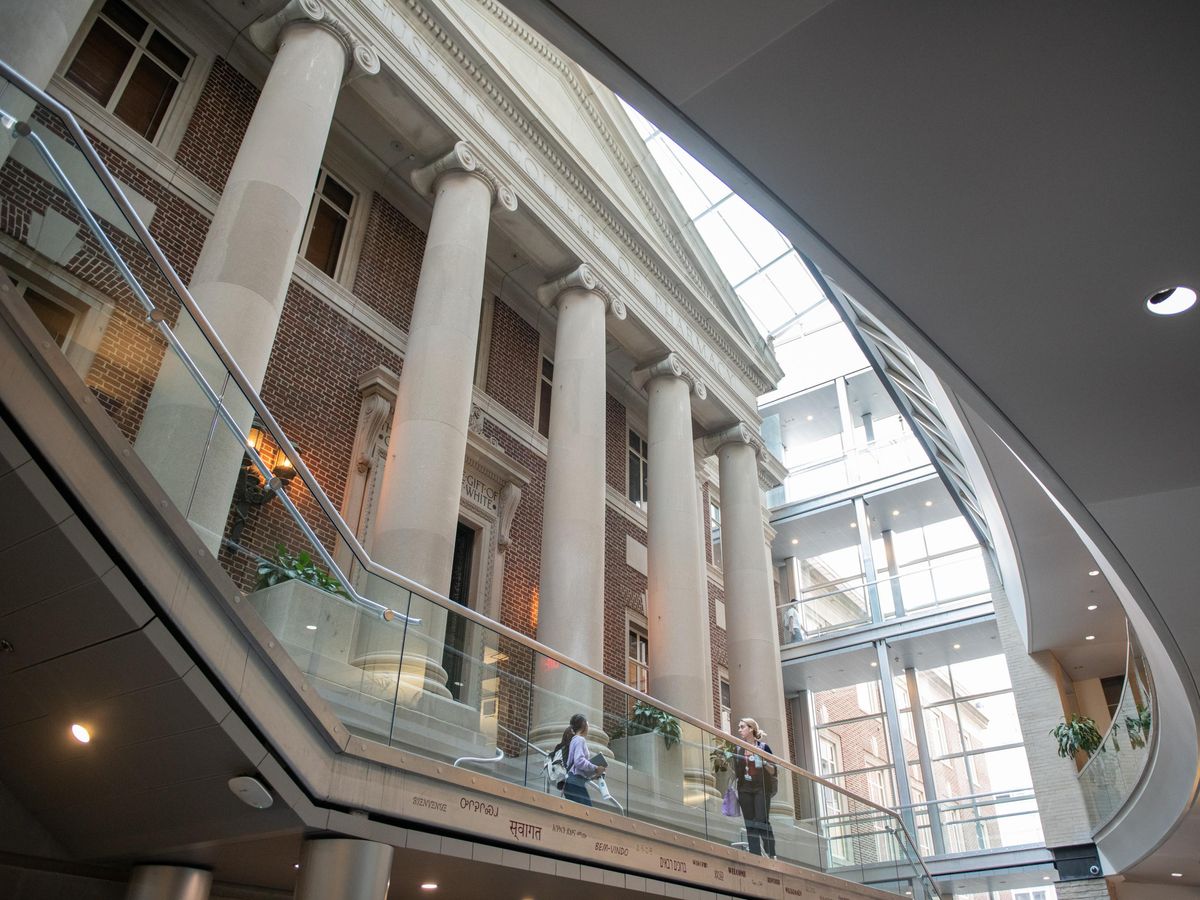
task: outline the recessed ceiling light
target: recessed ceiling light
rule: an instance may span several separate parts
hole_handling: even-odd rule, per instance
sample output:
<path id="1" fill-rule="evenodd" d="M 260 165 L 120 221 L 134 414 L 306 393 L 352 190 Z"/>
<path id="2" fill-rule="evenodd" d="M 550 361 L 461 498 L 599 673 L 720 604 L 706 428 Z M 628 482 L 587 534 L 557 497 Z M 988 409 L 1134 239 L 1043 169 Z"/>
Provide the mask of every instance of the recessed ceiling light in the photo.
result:
<path id="1" fill-rule="evenodd" d="M 934 504 L 932 500 L 927 500 L 923 503 L 925 507 L 930 507 Z"/>
<path id="2" fill-rule="evenodd" d="M 851 528 L 856 528 L 858 527 L 856 522 L 851 522 L 850 525 Z"/>
<path id="3" fill-rule="evenodd" d="M 806 416 L 806 421 L 813 421 L 814 417 L 810 414 Z"/>
<path id="4" fill-rule="evenodd" d="M 1166 316 L 1176 315 L 1186 311 L 1196 304 L 1197 297 L 1196 292 L 1190 288 L 1180 286 L 1159 291 L 1146 298 L 1145 305 L 1150 312 L 1157 315 Z"/>
<path id="5" fill-rule="evenodd" d="M 958 650 L 962 647 L 959 643 L 955 643 L 954 645 L 953 643 L 953 649 Z"/>
<path id="6" fill-rule="evenodd" d="M 70 728 L 70 732 L 73 738 L 79 742 L 85 744 L 90 742 L 91 738 L 91 734 L 88 728 L 83 725 L 78 723 L 73 723 Z"/>
<path id="7" fill-rule="evenodd" d="M 878 663 L 875 661 L 871 661 L 869 666 L 873 668 L 878 667 Z"/>
<path id="8" fill-rule="evenodd" d="M 1179 878 L 1183 877 L 1183 873 L 1172 872 L 1170 877 L 1175 877 Z"/>
<path id="9" fill-rule="evenodd" d="M 298 869 L 300 868 L 300 864 L 299 863 L 295 863 L 294 865 L 294 869 Z"/>
<path id="10" fill-rule="evenodd" d="M 892 510 L 892 513 L 891 513 L 893 517 L 897 516 L 901 513 L 900 512 L 899 510 Z"/>
<path id="11" fill-rule="evenodd" d="M 432 891 L 438 889 L 438 884 L 434 882 L 425 882 L 420 885 L 420 889 L 427 891 Z"/>
<path id="12" fill-rule="evenodd" d="M 1088 572 L 1088 575 L 1092 577 L 1098 576 L 1100 574 L 1099 570 L 1092 570 Z"/>
<path id="13" fill-rule="evenodd" d="M 1090 604 L 1087 606 L 1087 610 L 1092 611 L 1096 610 L 1099 606 L 1096 604 Z"/>
<path id="14" fill-rule="evenodd" d="M 1043 876 L 1043 881 L 1049 881 L 1051 880 L 1050 876 L 1046 875 L 1048 876 Z"/>
<path id="15" fill-rule="evenodd" d="M 794 538 L 790 540 L 792 544 L 795 545 L 799 543 L 798 538 Z"/>
<path id="16" fill-rule="evenodd" d="M 1095 635 L 1086 635 L 1084 640 L 1090 641 L 1095 640 Z"/>
<path id="17" fill-rule="evenodd" d="M 308 630 L 313 631 L 317 630 L 317 626 L 315 625 L 310 624 L 305 626 L 307 631 Z"/>

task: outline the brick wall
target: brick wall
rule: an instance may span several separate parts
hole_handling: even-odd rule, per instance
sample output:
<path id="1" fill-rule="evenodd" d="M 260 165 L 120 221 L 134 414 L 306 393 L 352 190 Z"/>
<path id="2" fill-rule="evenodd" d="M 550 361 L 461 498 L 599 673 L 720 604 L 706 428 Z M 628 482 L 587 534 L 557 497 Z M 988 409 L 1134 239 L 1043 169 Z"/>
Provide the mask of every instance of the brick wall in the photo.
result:
<path id="1" fill-rule="evenodd" d="M 498 298 L 494 304 L 487 374 L 486 393 L 500 402 L 523 422 L 533 427 L 537 392 L 540 378 L 540 340 L 537 330 Z"/>
<path id="2" fill-rule="evenodd" d="M 177 162 L 218 193 L 223 190 L 242 139 L 247 129 L 260 93 L 254 85 L 225 60 L 218 56 L 213 65 L 176 154 Z"/>
<path id="3" fill-rule="evenodd" d="M 372 199 L 353 288 L 354 294 L 388 321 L 406 332 L 410 329 L 414 300 L 427 236 L 377 192 Z"/>

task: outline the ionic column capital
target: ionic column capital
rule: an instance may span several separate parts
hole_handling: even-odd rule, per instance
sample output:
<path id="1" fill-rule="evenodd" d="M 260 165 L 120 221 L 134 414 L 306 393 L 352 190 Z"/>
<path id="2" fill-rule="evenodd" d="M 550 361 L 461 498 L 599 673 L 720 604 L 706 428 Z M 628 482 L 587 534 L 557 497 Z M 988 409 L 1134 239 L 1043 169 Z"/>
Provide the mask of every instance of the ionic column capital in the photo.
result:
<path id="1" fill-rule="evenodd" d="M 342 44 L 346 55 L 345 71 L 343 85 L 361 76 L 377 74 L 380 70 L 380 60 L 376 49 L 368 43 L 358 31 L 337 15 L 331 4 L 322 0 L 290 0 L 285 6 L 272 16 L 250 25 L 249 34 L 254 43 L 267 54 L 275 54 L 278 50 L 284 33 L 288 27 L 299 24 L 310 24 L 319 26 L 334 35 Z"/>
<path id="2" fill-rule="evenodd" d="M 735 443 L 746 444 L 752 448 L 756 456 L 760 456 L 764 448 L 764 444 L 752 428 L 746 422 L 737 422 L 732 425 L 704 436 L 696 441 L 705 457 L 715 454 L 726 444 Z"/>
<path id="3" fill-rule="evenodd" d="M 701 401 L 707 397 L 707 390 L 702 380 L 693 372 L 684 367 L 676 353 L 671 352 L 661 359 L 635 370 L 632 375 L 634 385 L 639 389 L 644 390 L 649 381 L 657 377 L 675 377 L 684 380 L 689 384 L 691 394 Z"/>
<path id="4" fill-rule="evenodd" d="M 608 314 L 619 320 L 625 320 L 627 313 L 625 303 L 606 281 L 600 278 L 589 264 L 583 263 L 577 267 L 558 278 L 547 282 L 537 289 L 537 297 L 542 304 L 548 306 L 556 305 L 563 294 L 574 289 L 594 293 L 604 300 Z"/>
<path id="5" fill-rule="evenodd" d="M 411 176 L 411 182 L 417 190 L 424 194 L 432 194 L 438 180 L 445 175 L 458 172 L 475 176 L 488 185 L 492 193 L 493 210 L 514 213 L 518 206 L 517 196 L 511 186 L 500 180 L 494 169 L 483 161 L 475 149 L 465 141 L 458 141 L 449 152 L 413 172 Z"/>

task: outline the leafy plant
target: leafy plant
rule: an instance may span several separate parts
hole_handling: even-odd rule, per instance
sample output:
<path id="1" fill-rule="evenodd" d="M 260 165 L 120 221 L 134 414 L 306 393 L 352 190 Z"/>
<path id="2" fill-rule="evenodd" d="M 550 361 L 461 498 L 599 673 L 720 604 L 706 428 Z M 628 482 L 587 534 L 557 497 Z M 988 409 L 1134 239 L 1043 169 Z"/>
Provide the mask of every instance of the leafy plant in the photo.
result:
<path id="1" fill-rule="evenodd" d="M 1079 752 L 1084 752 L 1089 758 L 1101 747 L 1103 736 L 1098 729 L 1094 720 L 1085 716 L 1074 715 L 1062 722 L 1049 732 L 1058 742 L 1058 755 L 1063 758 L 1070 758 Z"/>
<path id="2" fill-rule="evenodd" d="M 668 749 L 681 740 L 681 731 L 679 722 L 675 717 L 656 707 L 637 701 L 625 726 L 617 725 L 609 731 L 610 738 L 629 737 L 656 732 L 661 734 Z"/>
<path id="3" fill-rule="evenodd" d="M 716 744 L 709 753 L 713 774 L 719 774 L 729 770 L 732 758 L 736 755 L 736 746 L 730 742 L 718 739 Z"/>
<path id="4" fill-rule="evenodd" d="M 325 570 L 317 565 L 306 550 L 293 556 L 284 544 L 276 544 L 274 558 L 260 560 L 257 571 L 256 591 L 265 588 L 291 580 L 297 580 L 308 584 L 328 593 L 350 599 L 340 582 Z"/>
<path id="5" fill-rule="evenodd" d="M 1147 706 L 1138 707 L 1137 716 L 1125 716 L 1124 724 L 1132 749 L 1140 749 L 1145 747 L 1148 741 L 1151 725 L 1151 709 Z"/>

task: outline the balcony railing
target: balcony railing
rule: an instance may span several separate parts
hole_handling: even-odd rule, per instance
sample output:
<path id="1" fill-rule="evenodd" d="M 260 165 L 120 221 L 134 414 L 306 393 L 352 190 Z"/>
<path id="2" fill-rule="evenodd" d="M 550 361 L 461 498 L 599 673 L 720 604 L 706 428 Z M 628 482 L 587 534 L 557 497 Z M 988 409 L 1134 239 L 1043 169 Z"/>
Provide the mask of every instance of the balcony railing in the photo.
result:
<path id="1" fill-rule="evenodd" d="M 566 713 L 584 710 L 597 728 L 591 736 L 614 760 L 606 780 L 621 814 L 726 846 L 741 841 L 741 820 L 721 815 L 721 749 L 743 743 L 371 561 L 279 424 L 228 352 L 69 111 L 0 62 L 0 136 L 9 152 L 0 175 L 0 262 L 50 283 L 64 302 L 70 326 L 37 342 L 50 353 L 55 339 L 92 397 L 105 409 L 153 475 L 169 472 L 171 502 L 208 545 L 291 659 L 354 734 L 434 759 L 471 766 L 499 781 L 553 792 L 538 750 L 557 742 Z M 779 793 L 771 808 L 779 859 L 902 894 L 938 896 L 908 832 L 896 814 L 774 756 L 781 769 Z M 146 413 L 157 390 L 167 390 L 178 414 L 203 418 L 163 432 L 142 433 Z M 797 814 L 796 803 L 819 790 L 837 793 L 843 811 L 835 828 L 819 817 Z M 679 731 L 644 731 L 648 715 L 674 723 Z M 232 497 L 212 496 L 219 484 L 229 484 Z M 241 460 L 241 472 L 223 472 L 230 460 Z M 212 529 L 214 503 L 224 525 Z"/>
<path id="2" fill-rule="evenodd" d="M 781 645 L 793 644 L 804 640 L 893 618 L 986 601 L 991 597 L 986 565 L 978 548 L 972 548 L 925 566 L 883 578 L 871 579 L 861 575 L 846 579 L 833 586 L 821 587 L 808 592 L 795 602 L 780 605 L 777 609 Z M 875 615 L 872 608 L 877 604 L 879 612 Z"/>
<path id="3" fill-rule="evenodd" d="M 1156 718 L 1158 714 L 1151 675 L 1132 629 L 1127 623 L 1128 638 L 1124 686 L 1109 728 L 1099 748 L 1078 774 L 1093 830 L 1097 831 L 1110 821 L 1133 794 L 1151 757 L 1157 737 Z"/>
<path id="4" fill-rule="evenodd" d="M 1044 837 L 1034 792 L 1030 789 L 989 792 L 941 800 L 924 801 L 901 809 L 911 809 L 922 856 L 940 856 L 1044 845 Z"/>

